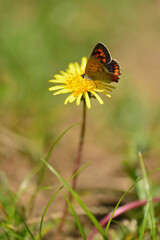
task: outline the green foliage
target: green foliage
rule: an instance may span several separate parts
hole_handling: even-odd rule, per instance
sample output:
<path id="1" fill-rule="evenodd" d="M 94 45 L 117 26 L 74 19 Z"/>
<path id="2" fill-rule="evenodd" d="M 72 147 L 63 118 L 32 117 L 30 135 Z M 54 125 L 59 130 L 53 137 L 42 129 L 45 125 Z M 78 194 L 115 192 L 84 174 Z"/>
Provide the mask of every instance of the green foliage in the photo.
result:
<path id="1" fill-rule="evenodd" d="M 21 209 L 21 213 L 19 212 L 17 204 L 16 205 L 17 200 L 17 196 L 8 188 L 4 189 L 5 188 L 0 188 L 0 209 L 2 214 L 2 218 L 0 224 L 0 238 L 5 240 L 10 239 L 16 240 L 16 239 L 20 240 L 24 239 L 29 240 L 30 238 L 34 240 L 34 237 L 26 223 L 26 219 L 25 214 L 26 209 L 22 206 Z"/>
<path id="2" fill-rule="evenodd" d="M 66 200 L 71 211 L 73 215 L 78 226 L 80 232 L 83 239 L 83 240 L 87 240 L 87 239 L 82 226 L 74 209 L 68 197 L 66 196 L 65 195 Z"/>
<path id="3" fill-rule="evenodd" d="M 147 221 L 151 232 L 151 234 L 150 234 L 152 239 L 155 240 L 157 239 L 156 229 L 155 222 L 154 209 L 152 199 L 153 199 L 152 192 L 151 188 L 150 188 L 149 184 L 145 167 L 141 153 L 139 153 L 140 164 L 141 164 L 142 171 L 144 178 L 144 189 L 147 201 L 148 201 L 147 206 L 145 208 L 144 213 L 144 217 L 142 225 L 140 229 L 140 231 L 139 240 L 141 240 L 143 239 L 143 235 L 146 227 Z"/>
<path id="4" fill-rule="evenodd" d="M 79 196 L 72 188 L 64 179 L 51 165 L 46 162 L 45 163 L 52 173 L 56 175 L 56 176 L 64 185 L 69 191 L 73 197 L 75 199 L 76 199 L 79 204 L 85 212 L 86 213 L 88 217 L 96 227 L 100 233 L 104 238 L 104 240 L 105 240 L 105 237 L 104 230 L 101 226 L 96 218 L 91 212 L 81 199 Z"/>

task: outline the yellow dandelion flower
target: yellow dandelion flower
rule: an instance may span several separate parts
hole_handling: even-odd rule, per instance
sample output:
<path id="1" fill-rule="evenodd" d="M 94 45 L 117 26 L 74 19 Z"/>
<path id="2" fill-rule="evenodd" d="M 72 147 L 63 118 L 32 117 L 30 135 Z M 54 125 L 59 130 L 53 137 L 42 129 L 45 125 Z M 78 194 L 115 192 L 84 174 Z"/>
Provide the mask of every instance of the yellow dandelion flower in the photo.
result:
<path id="1" fill-rule="evenodd" d="M 90 98 L 93 97 L 97 99 L 100 104 L 104 103 L 100 96 L 98 94 L 103 92 L 106 96 L 111 97 L 109 93 L 110 92 L 116 87 L 102 81 L 95 80 L 93 81 L 81 76 L 84 74 L 87 62 L 87 58 L 83 56 L 80 66 L 77 62 L 75 63 L 70 63 L 66 72 L 62 71 L 58 74 L 54 75 L 54 79 L 50 80 L 48 81 L 53 83 L 56 84 L 58 83 L 58 85 L 49 88 L 49 91 L 56 91 L 52 94 L 55 95 L 67 93 L 70 93 L 68 97 L 66 99 L 64 103 L 64 104 L 71 103 L 75 101 L 77 105 L 80 105 L 81 99 L 85 100 L 86 104 L 89 109 L 91 108 L 91 103 Z"/>

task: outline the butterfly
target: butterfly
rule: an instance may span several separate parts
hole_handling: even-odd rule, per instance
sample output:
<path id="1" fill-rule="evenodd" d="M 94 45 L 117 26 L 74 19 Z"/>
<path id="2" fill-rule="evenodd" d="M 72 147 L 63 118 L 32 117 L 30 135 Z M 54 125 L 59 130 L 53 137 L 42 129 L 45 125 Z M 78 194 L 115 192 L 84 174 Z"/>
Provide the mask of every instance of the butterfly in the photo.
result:
<path id="1" fill-rule="evenodd" d="M 120 73 L 121 75 L 119 63 L 116 60 L 112 59 L 110 54 L 109 51 L 104 44 L 100 43 L 98 43 L 93 50 L 91 55 L 88 61 L 85 69 L 85 73 L 81 76 L 90 80 L 104 81 L 105 83 L 118 82 L 119 78 Z"/>

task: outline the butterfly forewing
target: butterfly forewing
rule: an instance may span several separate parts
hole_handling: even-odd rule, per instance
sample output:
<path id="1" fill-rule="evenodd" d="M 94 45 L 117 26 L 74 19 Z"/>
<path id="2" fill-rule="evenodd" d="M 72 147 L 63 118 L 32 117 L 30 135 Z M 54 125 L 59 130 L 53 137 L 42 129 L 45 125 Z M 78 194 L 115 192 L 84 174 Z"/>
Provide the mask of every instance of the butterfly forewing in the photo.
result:
<path id="1" fill-rule="evenodd" d="M 96 73 L 97 72 L 103 72 L 103 67 L 96 58 L 91 56 L 88 61 L 86 66 L 85 73 L 86 75 L 91 76 L 91 75 Z"/>
<path id="2" fill-rule="evenodd" d="M 93 56 L 97 59 L 103 64 L 105 65 L 109 63 L 111 61 L 111 57 L 109 52 L 107 48 L 101 43 L 98 43 L 95 47 L 91 55 L 92 56 Z"/>

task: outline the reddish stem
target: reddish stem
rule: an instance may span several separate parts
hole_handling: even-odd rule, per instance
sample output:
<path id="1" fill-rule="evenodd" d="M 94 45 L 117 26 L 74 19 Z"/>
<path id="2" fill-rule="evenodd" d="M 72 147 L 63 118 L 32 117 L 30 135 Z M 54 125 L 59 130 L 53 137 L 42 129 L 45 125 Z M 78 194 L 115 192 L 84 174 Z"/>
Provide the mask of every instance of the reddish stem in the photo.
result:
<path id="1" fill-rule="evenodd" d="M 83 103 L 83 118 L 81 133 L 79 146 L 77 154 L 77 158 L 76 159 L 74 168 L 73 173 L 74 174 L 78 171 L 80 167 L 82 154 L 83 150 L 84 142 L 85 131 L 86 125 L 86 104 L 84 100 Z M 76 188 L 77 180 L 78 175 L 76 175 L 73 179 L 72 183 L 72 187 L 75 191 Z"/>
<path id="2" fill-rule="evenodd" d="M 137 208 L 143 206 L 147 203 L 147 200 L 137 200 L 126 204 L 125 205 L 118 208 L 117 209 L 114 214 L 112 218 L 113 219 L 114 219 L 120 215 L 132 209 Z M 113 211 L 111 212 L 105 217 L 100 221 L 100 225 L 103 227 L 108 223 L 112 215 Z M 97 228 L 93 228 L 92 232 L 91 233 L 87 238 L 87 240 L 92 240 L 94 236 L 98 231 Z M 156 197 L 151 200 L 154 202 L 160 202 L 160 197 Z"/>
<path id="3" fill-rule="evenodd" d="M 73 175 L 77 172 L 80 167 L 82 154 L 84 144 L 84 140 L 86 124 L 86 104 L 84 100 L 83 103 L 83 114 L 82 125 L 80 139 L 79 145 L 77 153 L 77 157 L 76 158 L 74 167 L 72 175 Z M 63 210 L 63 214 L 59 225 L 57 231 L 57 239 L 59 239 L 63 229 L 65 222 L 67 214 L 68 209 L 68 205 L 66 201 L 65 202 L 64 208 Z M 77 175 L 73 178 L 72 183 L 72 189 L 75 190 L 76 190 L 77 180 L 78 175 Z M 68 197 L 71 203 L 72 200 L 72 196 L 69 192 Z"/>

